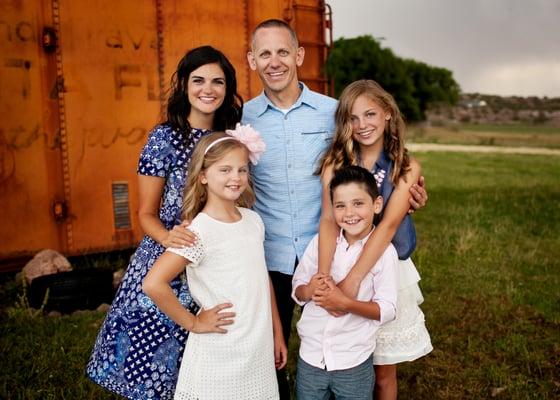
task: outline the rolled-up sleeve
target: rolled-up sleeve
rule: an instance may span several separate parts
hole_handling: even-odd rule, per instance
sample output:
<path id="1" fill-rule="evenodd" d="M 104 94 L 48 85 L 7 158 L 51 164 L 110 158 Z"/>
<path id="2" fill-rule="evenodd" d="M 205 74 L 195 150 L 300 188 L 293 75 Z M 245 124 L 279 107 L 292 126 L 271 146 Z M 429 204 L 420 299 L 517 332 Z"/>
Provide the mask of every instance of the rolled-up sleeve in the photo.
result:
<path id="1" fill-rule="evenodd" d="M 380 317 L 379 321 L 381 325 L 395 319 L 397 302 L 398 278 L 398 256 L 394 247 L 390 244 L 376 265 L 373 271 L 374 275 L 374 295 L 372 300 L 378 304 L 380 309 Z"/>
<path id="2" fill-rule="evenodd" d="M 308 245 L 301 260 L 298 265 L 294 273 L 292 280 L 292 297 L 297 304 L 301 306 L 305 305 L 306 303 L 298 299 L 295 294 L 297 287 L 308 284 L 313 276 L 318 272 L 318 235 L 315 236 Z"/>

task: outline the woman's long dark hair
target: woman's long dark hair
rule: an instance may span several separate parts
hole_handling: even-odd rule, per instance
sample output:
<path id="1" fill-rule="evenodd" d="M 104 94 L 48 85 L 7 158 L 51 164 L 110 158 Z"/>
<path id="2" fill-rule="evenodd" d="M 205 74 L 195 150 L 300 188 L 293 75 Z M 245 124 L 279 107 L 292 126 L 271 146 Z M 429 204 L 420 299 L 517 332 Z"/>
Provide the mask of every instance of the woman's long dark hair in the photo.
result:
<path id="1" fill-rule="evenodd" d="M 210 46 L 201 46 L 188 51 L 178 64 L 177 70 L 173 75 L 171 83 L 171 93 L 168 100 L 167 111 L 167 119 L 173 128 L 185 132 L 190 132 L 190 125 L 187 119 L 190 113 L 191 106 L 188 100 L 187 91 L 188 78 L 193 71 L 204 65 L 208 64 L 217 63 L 220 67 L 225 75 L 226 87 L 226 91 L 224 100 L 221 106 L 215 112 L 212 130 L 219 131 L 234 128 L 237 122 L 241 121 L 243 101 L 237 91 L 237 83 L 235 70 L 233 66 L 222 52 Z"/>

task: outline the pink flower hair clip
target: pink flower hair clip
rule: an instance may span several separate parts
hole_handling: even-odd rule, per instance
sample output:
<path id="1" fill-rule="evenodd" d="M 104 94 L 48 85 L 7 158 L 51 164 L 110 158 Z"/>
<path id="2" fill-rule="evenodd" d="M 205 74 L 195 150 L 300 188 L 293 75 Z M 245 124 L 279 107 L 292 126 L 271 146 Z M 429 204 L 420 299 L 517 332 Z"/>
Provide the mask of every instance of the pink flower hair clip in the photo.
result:
<path id="1" fill-rule="evenodd" d="M 258 162 L 262 154 L 266 149 L 266 144 L 262 139 L 260 134 L 248 124 L 244 125 L 237 123 L 235 130 L 226 130 L 225 133 L 233 137 L 238 140 L 242 143 L 248 148 L 249 152 L 249 156 L 250 160 L 253 165 L 257 165 Z"/>
<path id="2" fill-rule="evenodd" d="M 237 140 L 246 146 L 249 151 L 249 158 L 252 164 L 256 166 L 262 154 L 266 149 L 266 145 L 258 132 L 249 125 L 242 125 L 238 122 L 234 130 L 225 130 L 225 133 L 230 137 L 223 137 L 212 142 L 205 150 L 205 154 L 217 143 L 227 140 Z"/>

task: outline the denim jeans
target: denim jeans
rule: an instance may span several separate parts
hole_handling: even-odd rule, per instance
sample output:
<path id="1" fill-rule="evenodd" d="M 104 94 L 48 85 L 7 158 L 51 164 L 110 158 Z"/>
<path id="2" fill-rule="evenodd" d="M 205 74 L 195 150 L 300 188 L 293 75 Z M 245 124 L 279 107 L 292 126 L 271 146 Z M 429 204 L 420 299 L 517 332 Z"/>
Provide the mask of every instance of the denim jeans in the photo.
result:
<path id="1" fill-rule="evenodd" d="M 308 364 L 299 357 L 298 358 L 296 382 L 296 392 L 297 400 L 329 400 L 333 393 L 336 400 L 371 400 L 375 381 L 372 354 L 368 359 L 359 365 L 355 367 L 343 370 L 328 371 Z"/>

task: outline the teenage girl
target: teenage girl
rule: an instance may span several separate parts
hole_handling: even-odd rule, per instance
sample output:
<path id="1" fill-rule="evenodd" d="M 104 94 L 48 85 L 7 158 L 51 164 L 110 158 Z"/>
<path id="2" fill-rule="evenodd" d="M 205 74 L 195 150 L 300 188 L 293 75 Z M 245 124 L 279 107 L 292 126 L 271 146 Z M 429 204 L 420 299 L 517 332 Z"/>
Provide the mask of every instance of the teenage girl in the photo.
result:
<path id="1" fill-rule="evenodd" d="M 432 349 L 430 338 L 424 323 L 424 315 L 418 306 L 423 300 L 418 284 L 420 277 L 410 257 L 416 246 L 416 235 L 411 216 L 407 214 L 409 207 L 409 190 L 419 179 L 421 171 L 420 164 L 409 156 L 404 145 L 405 124 L 399 109 L 392 96 L 373 80 L 360 80 L 349 85 L 341 94 L 335 116 L 336 130 L 332 145 L 325 154 L 320 167 L 323 191 L 319 244 L 320 248 L 319 261 L 319 272 L 329 273 L 338 230 L 333 216 L 328 187 L 335 171 L 345 166 L 356 165 L 366 168 L 374 175 L 385 204 L 381 220 L 368 240 L 358 261 L 339 287 L 347 294 L 355 297 L 361 282 L 371 268 L 378 260 L 391 242 L 395 247 L 400 258 L 397 310 L 396 319 L 380 328 L 377 334 L 376 345 L 373 358 L 376 376 L 376 398 L 381 400 L 397 398 L 397 363 L 414 360 L 429 353 Z M 337 304 L 322 303 L 321 305 L 335 314 L 345 313 Z"/>

